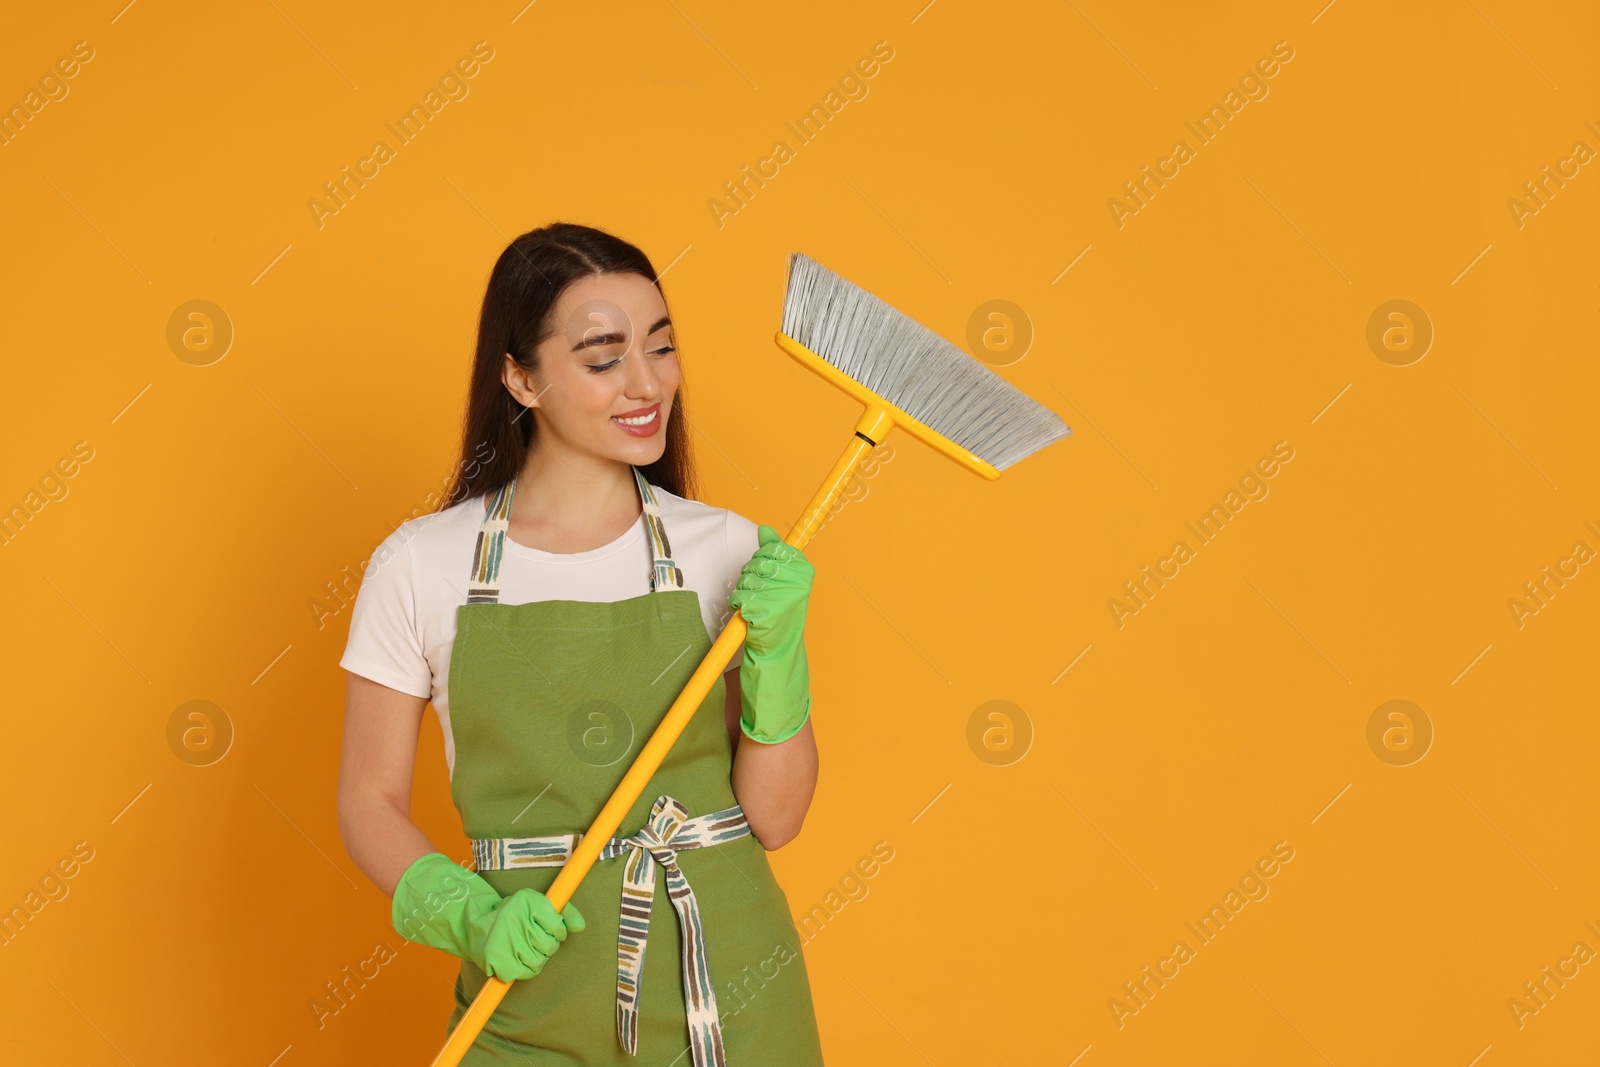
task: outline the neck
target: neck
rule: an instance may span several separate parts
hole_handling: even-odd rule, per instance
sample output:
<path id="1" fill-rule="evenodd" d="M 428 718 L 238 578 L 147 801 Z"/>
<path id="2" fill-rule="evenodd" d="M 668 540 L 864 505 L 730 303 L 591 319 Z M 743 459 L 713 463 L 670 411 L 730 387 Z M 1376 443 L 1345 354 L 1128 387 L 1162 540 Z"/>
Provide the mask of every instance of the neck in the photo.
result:
<path id="1" fill-rule="evenodd" d="M 517 479 L 513 509 L 531 518 L 536 525 L 580 535 L 613 527 L 619 514 L 639 515 L 639 493 L 630 465 L 616 460 L 543 447 L 531 450 Z"/>

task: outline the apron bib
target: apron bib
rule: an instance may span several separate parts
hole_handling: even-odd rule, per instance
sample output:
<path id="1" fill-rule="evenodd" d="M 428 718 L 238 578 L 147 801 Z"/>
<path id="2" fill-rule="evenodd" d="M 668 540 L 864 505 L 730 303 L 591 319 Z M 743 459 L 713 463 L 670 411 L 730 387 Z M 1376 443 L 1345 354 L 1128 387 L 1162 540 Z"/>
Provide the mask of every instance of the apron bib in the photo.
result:
<path id="1" fill-rule="evenodd" d="M 809 1067 L 823 1063 L 807 973 L 788 903 L 730 787 L 732 748 L 724 722 L 725 686 L 720 677 L 572 897 L 588 927 L 571 933 L 537 976 L 514 983 L 462 1061 L 462 1067 L 613 1065 L 617 1067 Z M 650 593 L 608 604 L 554 599 L 510 606 L 498 603 L 499 575 L 515 481 L 490 495 L 475 549 L 467 603 L 459 606 L 448 684 L 456 757 L 451 794 L 473 848 L 476 869 L 503 897 L 525 886 L 544 892 L 711 646 L 697 597 L 674 562 L 653 489 L 634 467 L 651 549 Z M 478 965 L 462 960 L 447 1032 L 453 1030 L 487 978 Z"/>

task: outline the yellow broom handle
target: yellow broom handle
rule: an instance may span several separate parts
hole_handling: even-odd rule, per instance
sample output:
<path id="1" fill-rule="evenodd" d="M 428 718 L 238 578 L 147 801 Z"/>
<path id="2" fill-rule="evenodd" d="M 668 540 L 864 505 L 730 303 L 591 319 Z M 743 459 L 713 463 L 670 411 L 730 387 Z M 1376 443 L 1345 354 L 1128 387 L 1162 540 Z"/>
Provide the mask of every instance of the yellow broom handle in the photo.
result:
<path id="1" fill-rule="evenodd" d="M 558 911 L 564 908 L 608 842 L 726 666 L 748 630 L 744 618 L 735 611 L 684 688 L 557 875 L 545 895 Z M 856 427 L 871 440 L 855 435 L 784 541 L 801 551 L 828 519 L 834 502 L 876 443 L 881 443 L 892 424 L 885 412 L 869 408 Z M 512 983 L 490 975 L 433 1062 L 431 1067 L 457 1067 Z"/>

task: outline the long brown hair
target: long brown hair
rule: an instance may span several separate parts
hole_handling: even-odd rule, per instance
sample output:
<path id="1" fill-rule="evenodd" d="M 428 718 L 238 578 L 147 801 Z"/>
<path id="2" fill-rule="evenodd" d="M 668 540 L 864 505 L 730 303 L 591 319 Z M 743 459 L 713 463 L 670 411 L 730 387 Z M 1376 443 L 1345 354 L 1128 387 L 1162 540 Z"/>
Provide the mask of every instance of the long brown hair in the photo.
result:
<path id="1" fill-rule="evenodd" d="M 439 510 L 500 487 L 518 476 L 529 450 L 537 445 L 536 421 L 505 387 L 501 375 L 506 352 L 526 369 L 538 370 L 537 345 L 558 329 L 550 314 L 565 288 L 580 278 L 599 274 L 635 272 L 651 281 L 667 300 L 651 261 L 640 248 L 606 231 L 578 224 L 556 222 L 520 235 L 500 255 L 491 272 L 481 309 L 466 412 L 463 420 L 460 457 Z M 680 380 L 667 426 L 665 451 L 658 461 L 639 468 L 649 482 L 688 500 L 696 497 L 697 478 L 688 436 L 685 379 L 680 370 Z"/>

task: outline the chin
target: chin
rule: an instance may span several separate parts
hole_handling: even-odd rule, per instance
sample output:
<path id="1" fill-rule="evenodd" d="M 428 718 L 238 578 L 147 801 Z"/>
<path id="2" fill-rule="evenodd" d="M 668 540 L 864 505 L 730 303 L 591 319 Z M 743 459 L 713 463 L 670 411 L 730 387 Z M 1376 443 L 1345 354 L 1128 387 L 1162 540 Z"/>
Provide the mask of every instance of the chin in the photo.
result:
<path id="1" fill-rule="evenodd" d="M 642 466 L 658 461 L 665 453 L 665 428 L 661 432 L 651 438 L 628 442 L 619 448 L 614 442 L 605 452 L 618 461 L 636 466 Z"/>

